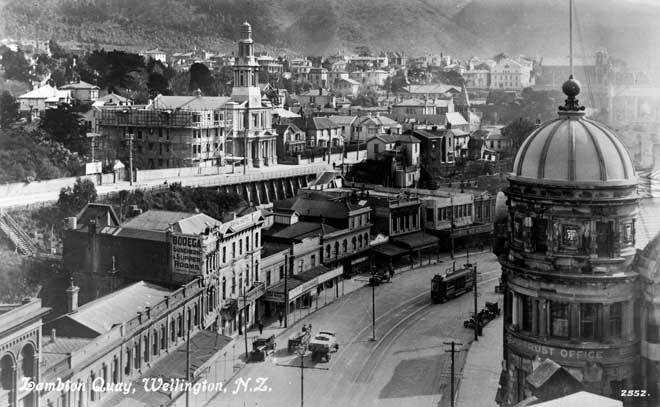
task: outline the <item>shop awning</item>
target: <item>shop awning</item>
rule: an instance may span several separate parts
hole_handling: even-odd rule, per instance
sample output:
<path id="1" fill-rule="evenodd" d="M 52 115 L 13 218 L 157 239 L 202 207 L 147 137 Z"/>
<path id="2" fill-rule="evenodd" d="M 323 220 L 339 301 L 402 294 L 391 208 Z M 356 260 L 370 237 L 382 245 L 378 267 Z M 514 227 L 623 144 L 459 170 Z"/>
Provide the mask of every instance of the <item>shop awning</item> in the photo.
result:
<path id="1" fill-rule="evenodd" d="M 434 247 L 438 245 L 439 239 L 438 237 L 422 232 L 417 232 L 391 238 L 390 240 L 395 243 L 410 250 L 420 250 L 425 248 Z"/>
<path id="2" fill-rule="evenodd" d="M 393 257 L 404 254 L 408 253 L 408 250 L 398 246 L 389 243 L 385 243 L 377 246 L 372 247 L 373 251 L 380 255 L 383 255 L 389 257 Z"/>
<path id="3" fill-rule="evenodd" d="M 288 298 L 290 302 L 298 297 L 310 291 L 320 284 L 342 274 L 342 267 L 331 269 L 324 266 L 318 266 L 311 269 L 288 278 L 286 282 L 288 293 Z M 267 289 L 266 293 L 262 298 L 266 301 L 284 303 L 285 299 L 284 290 L 285 283 L 283 279 L 271 287 Z"/>

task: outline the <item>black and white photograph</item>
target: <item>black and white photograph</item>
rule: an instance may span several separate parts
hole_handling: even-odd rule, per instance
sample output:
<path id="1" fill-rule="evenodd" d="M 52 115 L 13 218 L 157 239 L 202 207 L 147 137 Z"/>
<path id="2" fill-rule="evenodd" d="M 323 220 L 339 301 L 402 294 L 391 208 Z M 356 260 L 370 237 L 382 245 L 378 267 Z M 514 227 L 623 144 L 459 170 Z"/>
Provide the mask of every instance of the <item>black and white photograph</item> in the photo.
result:
<path id="1" fill-rule="evenodd" d="M 0 407 L 660 407 L 660 0 L 0 0 Z"/>

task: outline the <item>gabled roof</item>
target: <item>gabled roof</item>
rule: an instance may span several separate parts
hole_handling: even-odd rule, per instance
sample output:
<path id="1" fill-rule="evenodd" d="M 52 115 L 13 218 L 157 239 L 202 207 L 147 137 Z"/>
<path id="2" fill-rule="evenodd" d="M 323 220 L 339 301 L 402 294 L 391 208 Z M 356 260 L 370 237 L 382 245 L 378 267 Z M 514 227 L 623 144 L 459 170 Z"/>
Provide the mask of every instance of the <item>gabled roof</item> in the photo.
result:
<path id="1" fill-rule="evenodd" d="M 337 82 L 345 82 L 350 84 L 351 85 L 360 85 L 360 82 L 357 81 L 349 78 L 339 78 L 338 77 Z"/>
<path id="2" fill-rule="evenodd" d="M 380 134 L 382 135 L 377 135 L 368 139 L 367 143 L 376 139 L 378 139 L 386 143 L 393 143 L 397 142 L 404 143 L 420 143 L 420 141 L 409 134 L 398 135 L 394 134 Z"/>
<path id="3" fill-rule="evenodd" d="M 18 96 L 18 99 L 46 99 L 50 98 L 63 99 L 70 98 L 70 91 L 66 90 L 59 90 L 47 84 L 39 88 L 33 90 L 22 95 Z"/>
<path id="4" fill-rule="evenodd" d="M 124 103 L 128 101 L 129 101 L 129 99 L 120 95 L 114 93 L 110 93 L 108 94 L 98 98 L 97 101 L 108 102 L 112 101 L 113 103 L 115 102 L 119 102 Z"/>
<path id="5" fill-rule="evenodd" d="M 341 126 L 348 125 L 350 125 L 356 120 L 357 116 L 352 116 L 334 115 L 333 115 L 326 117 L 334 123 Z"/>
<path id="6" fill-rule="evenodd" d="M 118 217 L 111 205 L 95 203 L 89 203 L 76 215 L 77 221 L 81 228 L 85 227 L 82 225 L 88 225 L 90 220 L 95 220 L 98 227 L 102 228 L 106 226 L 118 226 L 120 222 Z"/>
<path id="7" fill-rule="evenodd" d="M 73 83 L 65 85 L 60 87 L 60 89 L 65 90 L 87 89 L 100 89 L 98 86 L 94 85 L 88 83 L 83 81 L 79 81 L 78 83 Z"/>
<path id="8" fill-rule="evenodd" d="M 220 108 L 228 102 L 230 101 L 230 97 L 208 96 L 168 96 L 158 95 L 147 108 L 158 109 L 171 109 L 194 110 L 215 110 Z"/>
<path id="9" fill-rule="evenodd" d="M 469 124 L 461 114 L 457 112 L 450 112 L 445 114 L 447 122 L 451 123 L 453 125 L 451 126 L 462 125 L 467 125 Z"/>
<path id="10" fill-rule="evenodd" d="M 425 100 L 417 98 L 413 98 L 404 100 L 398 103 L 396 103 L 392 106 L 405 106 L 403 107 L 409 106 L 413 107 L 424 106 L 445 107 L 449 106 L 452 102 L 451 96 L 446 98 L 436 99 L 429 99 Z"/>
<path id="11" fill-rule="evenodd" d="M 277 133 L 278 134 L 284 134 L 284 133 L 287 129 L 291 129 L 292 132 L 299 133 L 304 133 L 300 128 L 293 123 L 287 123 L 285 124 L 278 124 L 273 126 L 273 128 Z"/>
<path id="12" fill-rule="evenodd" d="M 370 122 L 378 126 L 395 127 L 399 127 L 400 125 L 398 122 L 386 116 L 378 115 L 374 116 L 365 116 L 359 117 L 356 121 L 355 125 L 359 126 L 363 126 Z"/>
<path id="13" fill-rule="evenodd" d="M 322 235 L 328 233 L 332 233 L 338 230 L 331 226 L 317 222 L 298 221 L 292 225 L 282 225 L 278 227 L 278 225 L 272 227 L 267 235 L 277 239 L 302 239 L 306 237 Z"/>
<path id="14" fill-rule="evenodd" d="M 326 117 L 314 117 L 310 118 L 306 117 L 303 119 L 294 119 L 294 123 L 301 129 L 306 131 L 311 130 L 336 129 L 341 127 L 341 125 L 334 122 Z"/>

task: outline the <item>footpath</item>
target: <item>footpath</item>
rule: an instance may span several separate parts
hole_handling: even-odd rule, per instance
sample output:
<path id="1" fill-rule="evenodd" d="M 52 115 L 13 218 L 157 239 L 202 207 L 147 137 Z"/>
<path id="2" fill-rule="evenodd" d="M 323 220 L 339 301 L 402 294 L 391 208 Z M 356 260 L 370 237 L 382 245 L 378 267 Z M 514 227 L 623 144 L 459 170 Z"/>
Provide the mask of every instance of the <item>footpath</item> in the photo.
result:
<path id="1" fill-rule="evenodd" d="M 499 316 L 483 328 L 483 336 L 480 336 L 478 341 L 472 341 L 467 354 L 458 388 L 457 407 L 497 407 L 495 401 L 501 369 L 503 342 L 502 330 L 503 326 L 503 316 Z"/>

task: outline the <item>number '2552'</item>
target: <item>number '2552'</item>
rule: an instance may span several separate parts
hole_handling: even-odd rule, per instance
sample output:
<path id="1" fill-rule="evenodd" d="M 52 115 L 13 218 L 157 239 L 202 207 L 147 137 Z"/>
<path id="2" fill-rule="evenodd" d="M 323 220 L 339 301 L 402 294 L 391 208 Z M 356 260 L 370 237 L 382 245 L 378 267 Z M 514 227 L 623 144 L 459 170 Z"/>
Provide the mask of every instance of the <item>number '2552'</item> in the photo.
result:
<path id="1" fill-rule="evenodd" d="M 645 390 L 621 390 L 621 397 L 646 397 L 647 395 L 647 391 Z"/>

